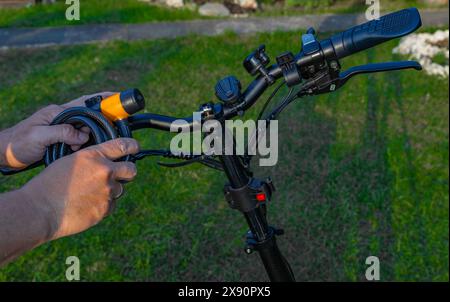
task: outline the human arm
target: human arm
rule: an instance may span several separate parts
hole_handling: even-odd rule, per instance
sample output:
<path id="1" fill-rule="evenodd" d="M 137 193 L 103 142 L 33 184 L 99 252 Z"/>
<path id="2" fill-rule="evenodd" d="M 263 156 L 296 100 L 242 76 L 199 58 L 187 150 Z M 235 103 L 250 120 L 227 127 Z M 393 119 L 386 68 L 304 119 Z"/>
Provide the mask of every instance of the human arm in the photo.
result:
<path id="1" fill-rule="evenodd" d="M 100 222 L 111 210 L 115 202 L 115 198 L 123 189 L 120 180 L 129 181 L 136 176 L 136 166 L 130 162 L 114 162 L 114 160 L 139 151 L 139 145 L 134 139 L 122 138 L 86 148 L 56 161 L 20 189 L 0 195 L 0 266 L 12 260 L 27 251 L 49 241 L 81 232 Z"/>

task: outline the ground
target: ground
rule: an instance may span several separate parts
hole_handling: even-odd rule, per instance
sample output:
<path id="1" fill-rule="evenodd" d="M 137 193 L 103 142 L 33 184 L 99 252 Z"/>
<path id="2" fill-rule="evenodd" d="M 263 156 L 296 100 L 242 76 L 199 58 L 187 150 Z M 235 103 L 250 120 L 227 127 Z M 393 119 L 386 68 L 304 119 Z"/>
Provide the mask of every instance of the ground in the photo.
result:
<path id="1" fill-rule="evenodd" d="M 381 280 L 431 280 L 448 281 L 449 224 L 448 166 L 448 80 L 431 77 L 415 70 L 355 77 L 341 91 L 320 97 L 309 98 L 292 104 L 280 117 L 280 158 L 277 167 L 257 168 L 259 176 L 271 175 L 278 189 L 268 211 L 271 224 L 285 229 L 286 234 L 279 238 L 280 246 L 299 281 L 343 281 L 364 280 L 366 256 L 374 255 L 381 259 Z M 126 186 L 127 194 L 121 199 L 116 213 L 97 226 L 81 234 L 43 245 L 0 270 L 0 280 L 41 281 L 65 281 L 65 258 L 74 254 L 81 259 L 81 280 L 212 281 L 216 280 L 237 281 L 268 280 L 257 255 L 245 255 L 243 251 L 246 226 L 242 215 L 228 207 L 222 195 L 224 175 L 200 166 L 172 170 L 159 167 L 152 158 L 138 163 L 138 179 Z M 251 79 L 242 68 L 241 61 L 253 48 L 264 42 L 271 58 L 286 50 L 299 51 L 299 31 L 239 37 L 232 34 L 216 37 L 192 37 L 147 42 L 121 43 L 8 51 L 0 52 L 0 129 L 12 125 L 46 104 L 64 102 L 87 93 L 136 87 L 142 90 L 147 99 L 146 111 L 177 116 L 188 116 L 202 103 L 214 100 L 214 85 L 220 77 L 233 73 L 246 85 Z M 391 42 L 343 60 L 344 68 L 359 64 L 403 59 L 390 53 L 399 41 Z M 143 147 L 167 147 L 171 135 L 149 130 L 136 135 Z M 0 178 L 0 192 L 19 187 L 39 171 L 32 171 L 21 175 Z M 246 117 L 256 117 L 263 100 Z"/>

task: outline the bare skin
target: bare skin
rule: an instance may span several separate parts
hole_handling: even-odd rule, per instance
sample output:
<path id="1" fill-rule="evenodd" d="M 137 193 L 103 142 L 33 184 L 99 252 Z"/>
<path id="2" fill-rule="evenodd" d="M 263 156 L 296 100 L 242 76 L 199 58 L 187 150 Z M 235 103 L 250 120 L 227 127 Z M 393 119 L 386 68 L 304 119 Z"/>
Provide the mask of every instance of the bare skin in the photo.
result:
<path id="1" fill-rule="evenodd" d="M 88 136 L 85 131 L 78 131 L 70 125 L 59 125 L 49 126 L 54 117 L 65 109 L 76 106 L 84 106 L 84 101 L 89 98 L 95 95 L 101 95 L 104 97 L 114 94 L 111 92 L 105 92 L 96 94 L 83 96 L 77 99 L 62 105 L 50 105 L 38 111 L 31 116 L 12 127 L 4 130 L 0 132 L 0 166 L 16 169 L 21 169 L 41 159 L 45 152 L 46 147 L 57 142 L 63 142 L 69 144 L 74 151 L 88 140 Z"/>
<path id="2" fill-rule="evenodd" d="M 124 191 L 120 181 L 130 181 L 136 176 L 136 166 L 129 162 L 114 162 L 114 160 L 139 151 L 139 144 L 134 139 L 122 138 L 84 149 L 56 161 L 18 190 L 0 194 L 0 266 L 12 260 L 27 251 L 46 242 L 81 232 L 95 225 L 111 212 L 115 205 L 115 199 Z M 22 168 L 42 158 L 46 145 L 63 141 L 71 145 L 72 149 L 78 149 L 87 139 L 87 134 L 74 128 L 62 129 L 57 126 L 47 126 L 50 120 L 67 106 L 82 105 L 83 98 L 59 107 L 59 112 L 56 107 L 39 112 L 10 129 L 0 132 L 0 165 L 12 168 Z M 8 144 L 12 146 L 13 153 L 4 152 Z"/>

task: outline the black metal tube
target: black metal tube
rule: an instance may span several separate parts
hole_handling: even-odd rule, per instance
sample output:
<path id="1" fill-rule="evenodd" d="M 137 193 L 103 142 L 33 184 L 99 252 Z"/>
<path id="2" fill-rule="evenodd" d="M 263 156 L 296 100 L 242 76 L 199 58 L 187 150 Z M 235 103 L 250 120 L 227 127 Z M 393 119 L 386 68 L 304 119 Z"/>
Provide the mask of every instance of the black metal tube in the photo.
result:
<path id="1" fill-rule="evenodd" d="M 243 187 L 247 185 L 250 179 L 249 177 L 242 167 L 240 161 L 236 156 L 232 155 L 223 155 L 225 156 L 220 156 L 220 160 L 224 168 L 224 170 L 229 180 L 232 187 L 236 189 Z"/>
<path id="2" fill-rule="evenodd" d="M 270 232 L 267 221 L 260 207 L 259 207 L 249 212 L 245 212 L 243 213 L 252 233 L 253 233 L 256 238 L 259 243 L 268 239 L 270 235 Z"/>
<path id="3" fill-rule="evenodd" d="M 273 282 L 295 282 L 295 278 L 291 269 L 289 265 L 286 260 L 281 253 L 276 242 L 276 237 L 272 236 L 270 239 L 259 247 L 258 251 L 269 278 Z"/>
<path id="4" fill-rule="evenodd" d="M 268 225 L 265 215 L 261 206 L 247 212 L 242 212 L 257 242 L 257 249 L 270 280 L 274 282 L 292 282 L 296 280 L 289 265 L 281 253 L 277 245 L 275 235 L 272 230 Z M 242 165 L 238 157 L 233 155 L 219 157 L 232 187 L 236 189 L 246 186 L 250 182 L 250 177 Z"/>
<path id="5" fill-rule="evenodd" d="M 162 130 L 169 131 L 173 122 L 180 121 L 182 122 L 177 125 L 179 126 L 178 131 L 187 130 L 187 129 L 192 130 L 194 125 L 200 121 L 195 120 L 191 117 L 187 118 L 179 118 L 149 113 L 144 113 L 142 114 L 136 114 L 129 117 L 128 120 L 131 130 L 136 130 L 146 128 L 150 128 Z"/>

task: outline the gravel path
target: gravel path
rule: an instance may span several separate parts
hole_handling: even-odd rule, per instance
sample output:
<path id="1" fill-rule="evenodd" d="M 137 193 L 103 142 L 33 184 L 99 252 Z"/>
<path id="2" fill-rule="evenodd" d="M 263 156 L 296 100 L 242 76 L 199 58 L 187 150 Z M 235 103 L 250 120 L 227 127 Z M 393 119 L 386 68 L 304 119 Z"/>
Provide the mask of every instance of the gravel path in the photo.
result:
<path id="1" fill-rule="evenodd" d="M 312 26 L 318 31 L 337 31 L 344 30 L 354 25 L 366 22 L 364 14 L 323 14 L 321 15 L 307 15 L 291 17 L 251 18 L 214 20 L 204 20 L 134 24 L 121 24 L 87 25 L 56 27 L 32 28 L 6 28 L 0 29 L 0 48 L 11 48 L 40 47 L 52 45 L 69 45 L 100 42 L 115 40 L 131 41 L 136 40 L 149 40 L 161 38 L 173 38 L 192 34 L 205 35 L 218 35 L 228 31 L 233 31 L 239 34 L 245 34 L 280 30 L 285 31 L 300 29 L 305 29 Z M 422 20 L 425 27 L 434 26 L 449 26 L 449 9 L 429 11 L 421 11 Z"/>

